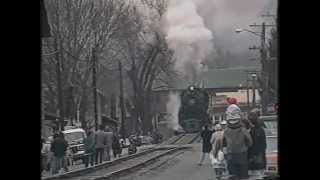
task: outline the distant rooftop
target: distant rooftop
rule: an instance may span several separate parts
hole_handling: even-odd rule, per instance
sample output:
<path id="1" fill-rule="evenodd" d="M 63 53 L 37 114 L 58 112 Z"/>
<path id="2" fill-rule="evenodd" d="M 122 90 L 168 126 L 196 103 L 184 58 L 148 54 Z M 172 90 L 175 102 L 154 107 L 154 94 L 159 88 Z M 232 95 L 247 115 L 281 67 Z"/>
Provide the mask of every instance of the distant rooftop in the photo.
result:
<path id="1" fill-rule="evenodd" d="M 204 85 L 205 88 L 213 89 L 222 88 L 232 88 L 245 87 L 247 82 L 247 72 L 245 71 L 259 71 L 259 67 L 237 67 L 239 68 L 218 69 L 210 69 L 202 75 L 202 78 Z M 181 80 L 176 85 L 173 89 L 185 89 L 190 85 L 187 81 Z"/>

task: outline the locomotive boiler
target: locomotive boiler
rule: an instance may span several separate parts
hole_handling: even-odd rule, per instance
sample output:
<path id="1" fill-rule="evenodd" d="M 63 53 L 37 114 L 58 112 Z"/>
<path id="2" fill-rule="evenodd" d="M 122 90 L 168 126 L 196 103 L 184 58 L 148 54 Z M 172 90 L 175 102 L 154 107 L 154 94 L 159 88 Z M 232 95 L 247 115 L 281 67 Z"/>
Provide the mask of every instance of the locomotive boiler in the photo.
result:
<path id="1" fill-rule="evenodd" d="M 191 85 L 185 90 L 181 93 L 180 97 L 181 101 L 181 105 L 179 111 L 178 117 L 179 119 L 179 123 L 183 129 L 186 133 L 193 133 L 198 132 L 200 131 L 202 126 L 210 124 L 209 116 L 207 112 L 209 104 L 209 95 L 204 89 L 198 88 L 195 86 Z"/>

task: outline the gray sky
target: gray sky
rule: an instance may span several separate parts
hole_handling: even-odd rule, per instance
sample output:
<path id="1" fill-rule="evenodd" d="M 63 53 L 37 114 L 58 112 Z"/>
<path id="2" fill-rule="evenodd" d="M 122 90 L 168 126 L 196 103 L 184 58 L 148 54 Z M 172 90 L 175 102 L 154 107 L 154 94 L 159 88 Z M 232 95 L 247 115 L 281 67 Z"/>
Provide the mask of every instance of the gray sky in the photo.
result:
<path id="1" fill-rule="evenodd" d="M 259 37 L 249 33 L 236 34 L 234 30 L 238 28 L 244 28 L 251 29 L 255 31 L 261 31 L 261 28 L 252 28 L 248 25 L 255 23 L 260 24 L 264 21 L 268 21 L 272 24 L 272 18 L 263 18 L 258 16 L 268 11 L 272 14 L 276 14 L 277 0 L 193 0 L 199 3 L 198 10 L 199 14 L 204 18 L 205 23 L 209 29 L 213 32 L 214 39 L 214 43 L 219 46 L 227 49 L 233 53 L 242 53 L 248 51 L 248 46 L 255 45 L 253 44 L 259 45 Z"/>

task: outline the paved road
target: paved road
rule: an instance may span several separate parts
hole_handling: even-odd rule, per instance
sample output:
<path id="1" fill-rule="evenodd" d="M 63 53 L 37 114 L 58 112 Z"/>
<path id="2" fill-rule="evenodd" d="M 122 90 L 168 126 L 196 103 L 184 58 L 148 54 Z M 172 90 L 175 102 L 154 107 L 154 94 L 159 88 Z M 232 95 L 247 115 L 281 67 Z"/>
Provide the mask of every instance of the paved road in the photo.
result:
<path id="1" fill-rule="evenodd" d="M 153 167 L 156 165 L 150 165 L 148 170 L 144 169 L 139 172 L 135 173 L 135 175 L 126 176 L 118 179 L 121 180 L 165 180 L 163 179 L 170 180 L 210 180 L 214 179 L 214 172 L 212 168 L 211 170 L 209 159 L 201 166 L 198 166 L 197 163 L 200 157 L 201 148 L 201 144 L 195 144 L 194 148 L 190 150 L 185 151 L 184 153 L 177 153 L 169 157 L 164 157 L 168 160 L 162 159 L 162 162 L 167 162 L 162 164 L 160 160 L 158 167 Z M 150 168 L 153 168 L 151 171 Z"/>

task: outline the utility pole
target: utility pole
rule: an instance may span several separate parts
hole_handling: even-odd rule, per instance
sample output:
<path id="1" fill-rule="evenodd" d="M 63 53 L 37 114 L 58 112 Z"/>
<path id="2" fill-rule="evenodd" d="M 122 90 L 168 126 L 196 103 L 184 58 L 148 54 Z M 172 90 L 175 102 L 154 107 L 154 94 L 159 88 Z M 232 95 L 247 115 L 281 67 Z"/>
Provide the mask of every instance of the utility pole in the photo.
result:
<path id="1" fill-rule="evenodd" d="M 256 99 L 255 90 L 256 92 L 255 81 L 256 75 L 254 74 L 252 74 L 252 89 L 253 93 L 252 102 L 252 108 L 255 108 L 256 106 Z"/>
<path id="2" fill-rule="evenodd" d="M 94 115 L 95 129 L 97 132 L 98 128 L 98 120 L 97 103 L 97 88 L 96 83 L 97 79 L 96 74 L 96 60 L 97 62 L 96 55 L 96 50 L 94 47 L 92 50 L 92 64 L 93 62 L 92 67 L 93 65 L 92 70 L 92 83 L 93 89 L 94 111 Z"/>
<path id="3" fill-rule="evenodd" d="M 260 54 L 262 67 L 261 71 L 261 75 L 262 85 L 261 83 L 262 91 L 262 96 L 261 100 L 262 108 L 262 113 L 265 114 L 267 113 L 268 99 L 268 93 L 269 89 L 268 84 L 268 76 L 266 68 L 266 63 L 267 57 L 265 45 L 266 27 L 273 27 L 276 25 L 266 25 L 263 21 L 262 25 L 252 24 L 254 25 L 248 25 L 251 27 L 262 27 L 261 33 L 261 37 Z M 250 48 L 253 49 L 258 49 L 256 48 Z"/>
<path id="4" fill-rule="evenodd" d="M 122 70 L 122 66 L 121 61 L 118 61 L 120 77 L 120 100 L 121 116 L 121 125 L 120 130 L 123 138 L 125 138 L 126 133 L 125 132 L 124 123 L 126 116 L 124 104 L 124 100 L 123 83 Z"/>
<path id="5" fill-rule="evenodd" d="M 58 104 L 57 113 L 59 120 L 59 125 L 58 130 L 59 128 L 62 132 L 64 129 L 64 112 L 63 99 L 63 95 L 61 79 L 61 66 L 60 61 L 59 52 L 58 52 L 56 53 L 55 54 L 56 62 L 56 66 L 57 82 L 57 86 L 58 94 L 57 92 Z M 56 37 L 54 41 L 55 49 L 58 51 L 58 45 Z"/>
<path id="6" fill-rule="evenodd" d="M 248 112 L 249 114 L 250 109 L 250 105 L 249 92 L 250 89 L 249 84 L 249 75 L 247 72 L 247 100 Z"/>

